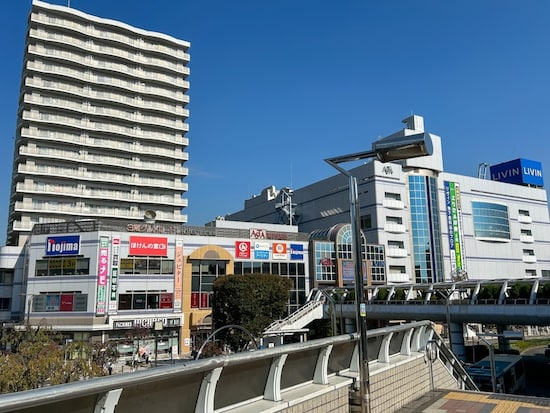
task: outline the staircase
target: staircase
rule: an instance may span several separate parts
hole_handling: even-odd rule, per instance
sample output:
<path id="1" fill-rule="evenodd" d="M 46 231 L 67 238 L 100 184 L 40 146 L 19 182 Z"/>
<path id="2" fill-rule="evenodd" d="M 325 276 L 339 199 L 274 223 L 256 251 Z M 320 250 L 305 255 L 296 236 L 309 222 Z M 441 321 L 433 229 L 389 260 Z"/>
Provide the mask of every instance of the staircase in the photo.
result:
<path id="1" fill-rule="evenodd" d="M 308 301 L 301 307 L 293 313 L 288 316 L 284 319 L 275 321 L 266 328 L 263 333 L 265 335 L 270 335 L 282 332 L 302 329 L 315 320 L 323 318 L 325 298 L 318 290 L 313 290 L 308 297 Z"/>

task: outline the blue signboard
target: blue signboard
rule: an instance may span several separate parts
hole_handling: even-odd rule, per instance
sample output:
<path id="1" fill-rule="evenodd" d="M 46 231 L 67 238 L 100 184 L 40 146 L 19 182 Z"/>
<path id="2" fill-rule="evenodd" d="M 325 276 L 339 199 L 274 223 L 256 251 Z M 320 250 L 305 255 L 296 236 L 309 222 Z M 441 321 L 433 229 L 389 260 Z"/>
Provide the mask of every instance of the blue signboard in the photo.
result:
<path id="1" fill-rule="evenodd" d="M 303 260 L 303 245 L 301 244 L 290 244 L 290 256 L 291 260 Z"/>
<path id="2" fill-rule="evenodd" d="M 56 236 L 48 237 L 46 243 L 45 252 L 45 256 L 75 255 L 79 255 L 80 240 L 80 236 L 76 235 L 70 236 Z"/>
<path id="3" fill-rule="evenodd" d="M 543 187 L 543 179 L 542 164 L 536 161 L 519 158 L 514 160 L 491 166 L 490 169 L 491 180 L 521 185 L 530 185 L 539 187 Z"/>

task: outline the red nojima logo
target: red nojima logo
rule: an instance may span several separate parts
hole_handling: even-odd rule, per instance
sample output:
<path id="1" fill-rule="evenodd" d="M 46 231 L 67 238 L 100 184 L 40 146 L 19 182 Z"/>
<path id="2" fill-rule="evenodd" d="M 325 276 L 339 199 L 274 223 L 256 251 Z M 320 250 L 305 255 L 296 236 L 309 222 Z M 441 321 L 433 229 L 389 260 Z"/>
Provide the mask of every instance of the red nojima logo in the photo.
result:
<path id="1" fill-rule="evenodd" d="M 236 241 L 235 244 L 235 257 L 238 258 L 250 258 L 250 242 L 246 241 Z"/>

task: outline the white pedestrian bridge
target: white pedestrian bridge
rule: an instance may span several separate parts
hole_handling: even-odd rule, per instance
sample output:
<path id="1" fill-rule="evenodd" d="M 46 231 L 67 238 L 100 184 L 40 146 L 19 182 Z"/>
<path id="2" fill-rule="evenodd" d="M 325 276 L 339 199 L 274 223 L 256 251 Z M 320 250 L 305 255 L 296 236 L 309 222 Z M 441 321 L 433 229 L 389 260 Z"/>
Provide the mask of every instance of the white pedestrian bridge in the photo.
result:
<path id="1" fill-rule="evenodd" d="M 356 333 L 337 336 L 226 356 L 222 356 L 105 377 L 0 396 L 0 412 L 111 413 L 201 413 L 234 412 L 238 413 L 281 412 L 289 413 L 324 412 L 350 412 L 350 392 L 358 377 L 358 342 Z M 367 331 L 370 391 L 369 401 L 372 413 L 391 413 L 436 388 L 477 390 L 460 363 L 447 348 L 430 321 L 422 321 Z"/>

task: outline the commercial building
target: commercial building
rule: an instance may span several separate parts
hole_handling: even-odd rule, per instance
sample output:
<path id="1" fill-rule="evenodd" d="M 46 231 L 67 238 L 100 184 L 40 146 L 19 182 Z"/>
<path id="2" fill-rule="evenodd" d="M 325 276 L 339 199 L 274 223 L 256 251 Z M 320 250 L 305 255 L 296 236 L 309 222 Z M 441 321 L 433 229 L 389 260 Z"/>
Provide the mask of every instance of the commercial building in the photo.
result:
<path id="1" fill-rule="evenodd" d="M 22 74 L 7 234 L 7 245 L 23 245 L 34 224 L 102 218 L 124 221 L 140 219 L 154 211 L 156 221 L 169 224 L 185 223 L 188 219 L 181 211 L 187 204 L 185 196 L 187 170 L 184 165 L 188 158 L 187 122 L 189 43 L 164 34 L 139 29 L 117 21 L 97 17 L 69 8 L 33 0 L 28 23 Z"/>
<path id="2" fill-rule="evenodd" d="M 12 280 L 11 295 L 14 305 L 4 316 L 4 320 L 25 321 L 34 326 L 44 324 L 64 334 L 66 338 L 81 341 L 116 341 L 122 354 L 135 352 L 135 340 L 141 340 L 139 347 L 153 349 L 173 354 L 188 353 L 194 344 L 204 338 L 204 328 L 210 333 L 211 295 L 213 282 L 219 276 L 227 274 L 269 273 L 292 279 L 292 286 L 287 311 L 292 312 L 304 303 L 309 287 L 308 258 L 308 234 L 298 233 L 295 226 L 241 223 L 218 221 L 212 227 L 198 227 L 132 222 L 122 225 L 117 221 L 90 221 L 43 224 L 36 224 L 26 246 L 18 257 L 26 263 L 24 268 L 13 265 L 10 271 Z"/>
<path id="3" fill-rule="evenodd" d="M 481 162 L 477 178 L 444 172 L 441 137 L 430 133 L 434 149 L 433 155 L 385 164 L 375 160 L 351 169 L 358 182 L 361 227 L 366 243 L 385 246 L 386 276 L 372 279 L 372 283 L 430 283 L 464 278 L 481 279 L 540 277 L 550 277 L 550 223 L 546 190 L 543 186 L 542 165 L 522 158 L 489 167 Z M 265 223 L 290 222 L 296 224 L 301 232 L 310 232 L 350 221 L 348 182 L 345 176 L 337 175 L 298 189 L 267 187 L 259 195 L 245 201 L 243 210 L 227 215 L 225 219 Z M 337 285 L 342 283 L 341 269 L 337 268 L 337 252 L 332 252 L 326 257 L 319 257 L 313 246 L 310 255 L 333 265 L 333 270 L 319 269 L 321 261 L 312 266 L 312 276 L 316 282 Z M 408 136 L 424 132 L 424 118 L 414 115 L 403 120 L 407 127 L 389 136 Z"/>

